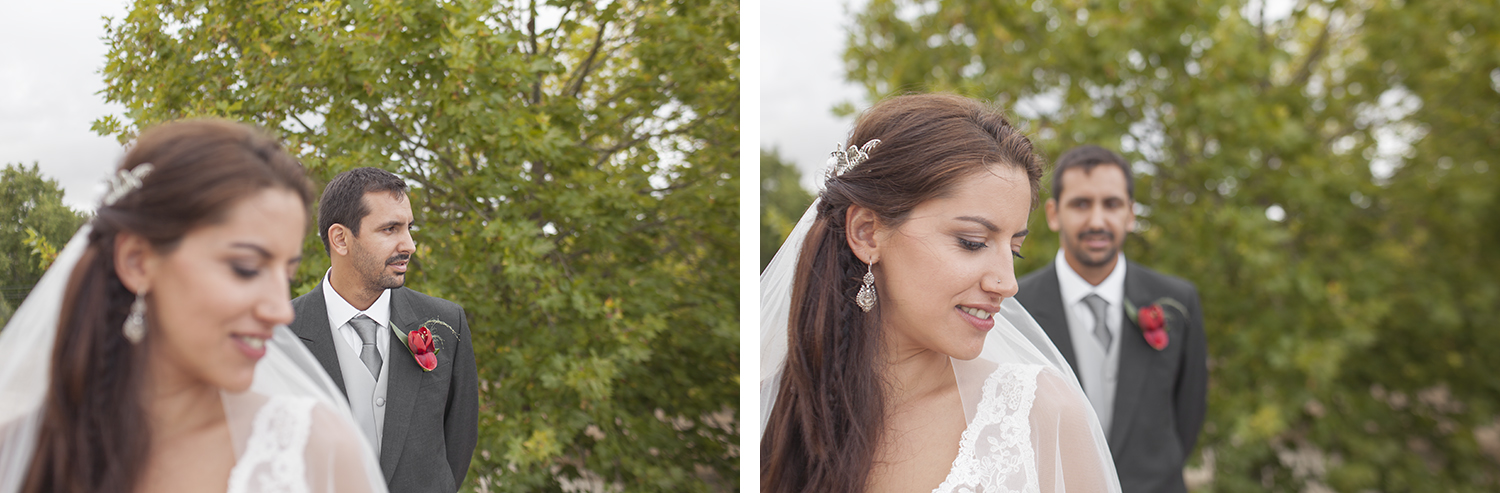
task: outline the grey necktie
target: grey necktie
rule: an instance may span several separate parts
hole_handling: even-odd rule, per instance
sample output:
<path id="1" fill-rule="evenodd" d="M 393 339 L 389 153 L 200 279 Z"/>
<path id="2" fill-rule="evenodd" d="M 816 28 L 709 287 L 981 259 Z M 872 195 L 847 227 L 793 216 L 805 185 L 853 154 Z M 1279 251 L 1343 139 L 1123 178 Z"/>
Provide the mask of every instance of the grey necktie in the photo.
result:
<path id="1" fill-rule="evenodd" d="M 369 370 L 377 381 L 383 364 L 375 344 L 375 338 L 380 328 L 379 324 L 366 315 L 361 314 L 349 321 L 358 334 L 362 342 L 359 358 Z"/>
<path id="2" fill-rule="evenodd" d="M 1090 294 L 1082 300 L 1092 309 L 1094 316 L 1094 323 L 1093 334 L 1096 339 L 1102 346 L 1106 354 L 1108 354 L 1112 340 L 1112 335 L 1106 326 L 1105 319 L 1106 310 L 1109 303 L 1096 294 Z"/>

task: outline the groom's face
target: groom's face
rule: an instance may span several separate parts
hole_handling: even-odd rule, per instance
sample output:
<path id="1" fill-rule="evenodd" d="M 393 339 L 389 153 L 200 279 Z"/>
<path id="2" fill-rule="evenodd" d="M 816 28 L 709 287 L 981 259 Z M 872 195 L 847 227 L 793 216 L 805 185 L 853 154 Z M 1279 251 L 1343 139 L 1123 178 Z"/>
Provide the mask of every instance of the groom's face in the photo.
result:
<path id="1" fill-rule="evenodd" d="M 404 194 L 381 191 L 366 193 L 363 199 L 370 213 L 361 220 L 359 235 L 350 238 L 350 254 L 351 264 L 368 287 L 380 290 L 402 287 L 414 244 L 411 234 L 414 218 L 410 203 Z"/>
<path id="2" fill-rule="evenodd" d="M 1062 189 L 1060 196 L 1049 200 L 1045 207 L 1049 227 L 1059 234 L 1064 253 L 1071 265 L 1092 268 L 1112 267 L 1128 232 L 1134 228 L 1135 222 L 1133 203 L 1128 194 L 1124 171 L 1119 166 L 1103 164 L 1086 171 L 1081 168 L 1068 168 L 1061 177 Z"/>

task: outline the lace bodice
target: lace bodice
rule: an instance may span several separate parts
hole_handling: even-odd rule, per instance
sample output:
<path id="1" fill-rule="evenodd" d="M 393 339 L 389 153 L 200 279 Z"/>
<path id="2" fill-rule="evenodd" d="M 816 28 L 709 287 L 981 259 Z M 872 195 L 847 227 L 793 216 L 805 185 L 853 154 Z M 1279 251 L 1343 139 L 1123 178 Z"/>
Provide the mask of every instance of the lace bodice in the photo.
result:
<path id="1" fill-rule="evenodd" d="M 314 400 L 302 397 L 277 396 L 269 399 L 255 415 L 251 431 L 243 453 L 231 471 L 228 493 L 284 492 L 289 493 L 308 493 L 304 454 L 309 438 Z"/>
<path id="2" fill-rule="evenodd" d="M 960 439 L 959 452 L 945 481 L 933 491 L 940 493 L 1008 493 L 1012 492 L 1119 491 L 1118 481 L 1089 405 L 1071 376 L 1047 365 L 1006 363 L 997 365 L 984 379 L 976 408 Z"/>
<path id="3" fill-rule="evenodd" d="M 1044 367 L 1037 365 L 1002 364 L 985 380 L 976 414 L 961 435 L 959 453 L 947 478 L 934 492 L 938 493 L 959 492 L 1039 492 L 1035 456 L 1031 441 L 1031 427 L 1029 416 L 1036 394 L 1038 372 Z"/>

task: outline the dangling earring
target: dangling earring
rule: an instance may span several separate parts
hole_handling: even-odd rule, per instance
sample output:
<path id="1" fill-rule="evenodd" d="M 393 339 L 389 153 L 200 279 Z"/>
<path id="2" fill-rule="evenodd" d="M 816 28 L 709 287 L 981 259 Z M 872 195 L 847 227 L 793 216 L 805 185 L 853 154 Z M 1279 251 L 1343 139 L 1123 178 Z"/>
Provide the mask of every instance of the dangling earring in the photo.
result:
<path id="1" fill-rule="evenodd" d="M 863 278 L 861 287 L 855 299 L 857 305 L 866 313 L 870 311 L 875 307 L 877 299 L 874 283 L 875 279 L 872 270 L 872 264 L 867 264 L 867 272 Z"/>
<path id="2" fill-rule="evenodd" d="M 137 293 L 137 297 L 131 306 L 131 310 L 124 323 L 122 330 L 125 337 L 128 341 L 134 344 L 139 344 L 144 338 L 146 334 L 145 319 L 144 321 L 146 306 L 144 299 L 143 293 Z"/>

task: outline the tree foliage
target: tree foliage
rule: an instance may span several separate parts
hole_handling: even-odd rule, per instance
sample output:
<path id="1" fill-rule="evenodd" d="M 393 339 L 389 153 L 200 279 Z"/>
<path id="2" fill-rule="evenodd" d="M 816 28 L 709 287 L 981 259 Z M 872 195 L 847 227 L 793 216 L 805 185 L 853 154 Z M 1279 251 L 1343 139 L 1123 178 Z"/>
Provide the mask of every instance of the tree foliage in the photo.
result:
<path id="1" fill-rule="evenodd" d="M 470 316 L 481 381 L 480 439 L 467 488 L 510 491 L 551 491 L 583 485 L 639 491 L 695 491 L 731 488 L 738 476 L 737 281 L 738 5 L 726 0 L 500 1 L 357 0 L 227 3 L 205 0 L 137 0 L 127 16 L 109 24 L 105 98 L 124 104 L 129 122 L 103 118 L 95 127 L 126 142 L 143 126 L 179 118 L 215 115 L 279 129 L 319 184 L 354 166 L 379 166 L 399 173 L 409 181 L 420 229 L 410 287 L 460 303 Z M 328 265 L 320 243 L 310 235 L 298 294 L 311 289 Z"/>
<path id="2" fill-rule="evenodd" d="M 801 175 L 794 163 L 786 160 L 775 150 L 767 151 L 762 149 L 760 157 L 760 180 L 761 206 L 760 229 L 760 268 L 764 270 L 814 198 L 800 183 Z"/>
<path id="3" fill-rule="evenodd" d="M 21 303 L 45 271 L 51 260 L 44 253 L 50 249 L 53 256 L 70 238 L 86 219 L 84 215 L 63 204 L 64 193 L 57 181 L 43 176 L 37 164 L 33 163 L 30 167 L 19 164 L 7 164 L 0 172 L 0 252 L 4 253 L 0 258 L 0 327 Z"/>
<path id="4" fill-rule="evenodd" d="M 1080 0 L 920 1 L 873 0 L 856 18 L 845 54 L 849 78 L 866 86 L 872 99 L 907 91 L 949 91 L 994 100 L 1020 118 L 1048 157 L 1085 142 L 1120 149 L 1137 167 L 1141 225 L 1125 246 L 1131 258 L 1196 282 L 1203 297 L 1211 356 L 1210 413 L 1190 475 L 1202 491 L 1251 491 L 1331 488 L 1338 491 L 1492 491 L 1500 486 L 1500 397 L 1500 334 L 1493 327 L 1500 314 L 1500 257 L 1492 248 L 1500 238 L 1500 173 L 1494 158 L 1500 144 L 1500 9 L 1494 2 L 1341 0 L 1298 0 L 1285 16 L 1267 13 L 1262 2 L 1084 1 Z M 1052 261 L 1056 235 L 1038 234 L 1025 247 L 1038 255 L 1020 266 L 1029 271 Z"/>

